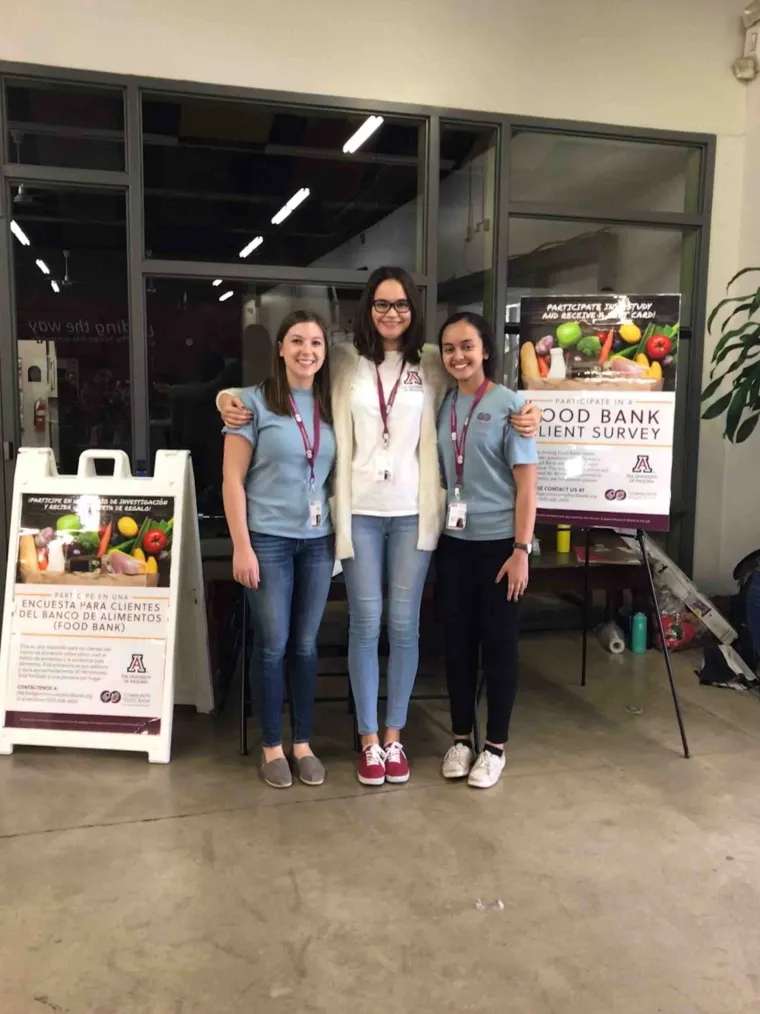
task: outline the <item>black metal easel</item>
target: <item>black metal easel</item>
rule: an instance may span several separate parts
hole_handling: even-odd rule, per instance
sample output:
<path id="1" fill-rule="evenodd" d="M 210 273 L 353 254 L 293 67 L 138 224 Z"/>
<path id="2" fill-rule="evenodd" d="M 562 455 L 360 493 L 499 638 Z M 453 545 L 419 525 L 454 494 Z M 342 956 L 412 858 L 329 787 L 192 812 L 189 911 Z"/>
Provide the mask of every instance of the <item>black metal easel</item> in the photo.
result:
<path id="1" fill-rule="evenodd" d="M 636 534 L 648 580 L 650 597 L 658 628 L 677 721 L 681 738 L 684 756 L 688 760 L 690 753 L 672 668 L 671 658 L 666 639 L 650 561 L 645 547 L 645 532 L 639 528 Z M 590 553 L 592 528 L 585 528 L 584 592 L 581 677 L 581 686 L 586 687 L 587 649 L 590 605 L 589 584 Z"/>

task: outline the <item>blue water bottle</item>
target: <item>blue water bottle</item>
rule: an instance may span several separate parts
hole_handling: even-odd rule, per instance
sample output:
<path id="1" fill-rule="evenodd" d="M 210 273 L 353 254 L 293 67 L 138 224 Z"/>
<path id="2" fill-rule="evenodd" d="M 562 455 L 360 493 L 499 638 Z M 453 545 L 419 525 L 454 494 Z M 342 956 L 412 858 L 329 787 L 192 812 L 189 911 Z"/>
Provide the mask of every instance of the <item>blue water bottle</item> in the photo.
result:
<path id="1" fill-rule="evenodd" d="M 639 612 L 632 617 L 631 632 L 631 649 L 634 654 L 642 654 L 646 652 L 647 644 L 647 623 L 646 614 Z"/>

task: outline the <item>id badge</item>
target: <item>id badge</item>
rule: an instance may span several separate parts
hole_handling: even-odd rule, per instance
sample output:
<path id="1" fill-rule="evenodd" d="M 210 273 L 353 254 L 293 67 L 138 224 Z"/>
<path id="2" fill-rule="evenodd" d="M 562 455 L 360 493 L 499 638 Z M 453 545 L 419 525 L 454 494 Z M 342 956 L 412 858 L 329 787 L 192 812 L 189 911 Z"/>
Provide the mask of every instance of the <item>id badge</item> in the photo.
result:
<path id="1" fill-rule="evenodd" d="M 312 528 L 320 528 L 322 525 L 322 504 L 320 500 L 310 500 L 309 505 L 310 524 Z"/>
<path id="2" fill-rule="evenodd" d="M 462 530 L 466 527 L 467 509 L 467 504 L 461 501 L 449 503 L 447 512 L 446 529 Z"/>
<path id="3" fill-rule="evenodd" d="M 386 450 L 381 450 L 376 452 L 374 462 L 375 476 L 375 480 L 379 482 L 392 482 L 393 478 L 392 459 L 390 453 Z"/>

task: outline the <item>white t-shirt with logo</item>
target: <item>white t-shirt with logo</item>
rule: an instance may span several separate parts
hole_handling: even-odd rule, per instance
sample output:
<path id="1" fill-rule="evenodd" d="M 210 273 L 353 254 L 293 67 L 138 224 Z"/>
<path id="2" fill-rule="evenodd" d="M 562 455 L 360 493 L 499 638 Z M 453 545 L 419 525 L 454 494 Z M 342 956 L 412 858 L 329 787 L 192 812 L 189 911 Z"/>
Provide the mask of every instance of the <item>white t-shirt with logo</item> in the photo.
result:
<path id="1" fill-rule="evenodd" d="M 419 513 L 419 465 L 418 452 L 424 396 L 421 368 L 419 364 L 405 364 L 398 390 L 388 417 L 389 443 L 388 452 L 391 462 L 392 480 L 382 480 L 377 477 L 377 453 L 383 449 L 383 427 L 378 396 L 376 368 L 374 362 L 364 357 L 360 357 L 351 394 L 351 406 L 354 434 L 354 451 L 352 467 L 352 513 L 376 516 L 409 516 Z M 387 405 L 401 368 L 402 352 L 388 352 L 383 363 L 378 368 Z"/>

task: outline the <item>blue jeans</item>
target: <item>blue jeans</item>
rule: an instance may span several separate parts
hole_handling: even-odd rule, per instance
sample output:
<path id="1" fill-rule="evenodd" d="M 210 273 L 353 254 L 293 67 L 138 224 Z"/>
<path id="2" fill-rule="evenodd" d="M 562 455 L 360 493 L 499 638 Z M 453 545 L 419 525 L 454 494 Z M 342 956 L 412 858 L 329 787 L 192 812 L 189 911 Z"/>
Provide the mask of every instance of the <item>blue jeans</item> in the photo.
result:
<path id="1" fill-rule="evenodd" d="M 416 549 L 418 538 L 418 516 L 386 517 L 354 515 L 352 521 L 353 559 L 342 560 L 349 607 L 349 672 L 356 705 L 358 730 L 361 735 L 377 733 L 379 681 L 378 645 L 383 607 L 383 577 L 387 573 L 388 606 L 387 625 L 389 645 L 386 727 L 401 730 L 406 722 L 408 706 L 417 671 L 419 655 L 419 616 L 424 584 L 432 553 Z"/>
<path id="2" fill-rule="evenodd" d="M 250 685 L 262 728 L 262 744 L 270 748 L 282 743 L 281 727 L 284 696 L 284 660 L 288 650 L 290 663 L 291 719 L 293 743 L 304 743 L 309 741 L 317 675 L 317 636 L 329 592 L 334 562 L 334 539 L 333 535 L 308 539 L 296 539 L 251 532 L 251 542 L 259 563 L 260 581 L 258 589 L 246 589 L 253 620 L 253 647 L 250 664 Z"/>

